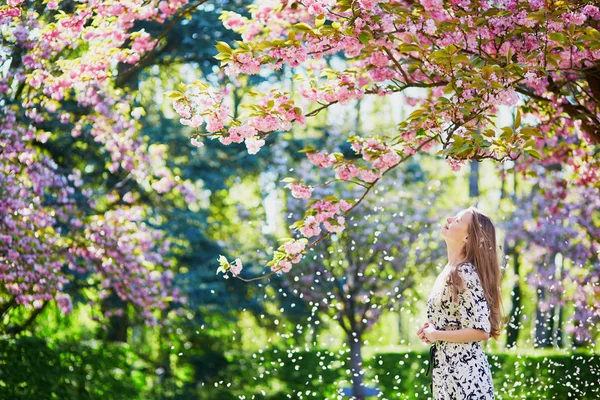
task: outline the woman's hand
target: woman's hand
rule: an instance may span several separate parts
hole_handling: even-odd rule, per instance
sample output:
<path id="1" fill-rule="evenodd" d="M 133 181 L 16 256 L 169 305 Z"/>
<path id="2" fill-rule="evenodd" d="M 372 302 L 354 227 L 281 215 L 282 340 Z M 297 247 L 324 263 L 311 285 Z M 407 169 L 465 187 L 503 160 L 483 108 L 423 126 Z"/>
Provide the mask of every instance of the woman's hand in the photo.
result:
<path id="1" fill-rule="evenodd" d="M 425 332 L 426 328 L 430 330 L 435 328 L 431 326 L 430 327 L 429 322 L 425 322 L 422 328 L 421 328 L 417 331 L 417 335 L 423 342 L 427 344 L 431 344 L 432 341 L 430 340 Z"/>
<path id="2" fill-rule="evenodd" d="M 423 328 L 423 334 L 426 338 L 428 341 L 428 343 L 436 342 L 438 338 L 434 337 L 437 331 L 435 327 L 431 325 L 427 325 L 429 326 Z"/>

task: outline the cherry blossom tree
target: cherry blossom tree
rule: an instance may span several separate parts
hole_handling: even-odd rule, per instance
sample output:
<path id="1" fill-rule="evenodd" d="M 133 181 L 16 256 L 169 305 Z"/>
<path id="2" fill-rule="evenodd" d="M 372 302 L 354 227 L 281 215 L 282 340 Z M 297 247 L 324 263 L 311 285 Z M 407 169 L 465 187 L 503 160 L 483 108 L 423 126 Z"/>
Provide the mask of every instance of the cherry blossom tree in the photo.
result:
<path id="1" fill-rule="evenodd" d="M 386 173 L 419 152 L 434 152 L 445 157 L 458 170 L 467 159 L 515 160 L 519 168 L 534 174 L 536 164 L 565 163 L 572 184 L 593 187 L 598 185 L 598 158 L 594 156 L 598 145 L 600 88 L 597 77 L 600 51 L 599 8 L 584 1 L 578 2 L 437 0 L 377 2 L 373 1 L 305 1 L 258 2 L 249 9 L 248 16 L 230 12 L 222 13 L 224 26 L 242 35 L 235 43 L 218 42 L 217 47 L 225 74 L 233 78 L 281 69 L 285 65 L 295 69 L 295 81 L 301 83 L 299 100 L 288 92 L 275 88 L 265 93 L 255 92 L 255 101 L 248 102 L 246 115 L 232 116 L 226 97 L 227 90 L 199 81 L 168 94 L 183 124 L 199 128 L 194 144 L 201 146 L 203 138 L 217 139 L 225 145 L 244 142 L 250 154 L 257 154 L 268 138 L 290 129 L 334 104 L 344 104 L 370 96 L 385 96 L 402 92 L 414 110 L 399 126 L 396 132 L 346 137 L 358 157 L 349 157 L 321 149 L 305 148 L 306 155 L 315 166 L 335 170 L 337 179 L 363 187 L 363 193 L 356 202 L 339 199 L 309 203 L 305 215 L 291 227 L 306 239 L 321 235 L 297 253 L 288 253 L 286 248 L 280 246 L 269 265 L 274 273 L 289 271 L 307 250 L 328 235 L 345 230 L 347 215 L 367 196 Z M 493 119 L 500 106 L 517 107 L 517 117 L 513 126 L 497 126 Z M 311 188 L 290 176 L 291 190 L 300 198 L 311 196 Z M 234 272 L 228 260 L 222 258 L 219 272 L 232 272 L 239 277 L 239 264 Z M 326 60 L 339 57 L 345 65 L 339 69 L 328 67 Z"/>
<path id="2" fill-rule="evenodd" d="M 165 199 L 182 198 L 188 203 L 196 202 L 196 190 L 191 181 L 184 181 L 166 166 L 165 146 L 151 143 L 139 134 L 139 119 L 145 114 L 143 109 L 134 106 L 132 91 L 115 86 L 113 77 L 123 65 L 133 66 L 157 45 L 157 40 L 135 24 L 141 21 L 163 22 L 181 19 L 200 3 L 186 6 L 187 0 L 115 2 L 111 1 L 43 1 L 11 0 L 0 7 L 0 23 L 3 28 L 0 38 L 0 105 L 2 116 L 0 120 L 0 209 L 0 314 L 2 330 L 9 333 L 21 332 L 52 299 L 65 315 L 74 307 L 69 291 L 94 288 L 96 296 L 88 301 L 91 306 L 111 295 L 136 306 L 149 324 L 158 323 L 153 312 L 184 301 L 182 294 L 173 285 L 173 274 L 168 254 L 169 242 L 160 228 L 159 216 L 143 201 L 146 196 L 157 196 Z M 106 309 L 94 318 L 110 317 L 122 313 L 122 309 Z M 18 310 L 31 310 L 17 323 L 10 324 L 11 316 L 21 314 Z"/>
<path id="3" fill-rule="evenodd" d="M 600 199 L 595 188 L 567 184 L 563 170 L 547 170 L 539 173 L 540 178 L 532 188 L 529 194 L 517 200 L 514 205 L 515 210 L 503 225 L 507 241 L 523 243 L 521 258 L 534 266 L 533 270 L 525 277 L 530 287 L 535 288 L 538 299 L 535 320 L 535 346 L 547 347 L 555 345 L 562 347 L 562 332 L 567 321 L 567 332 L 573 336 L 573 346 L 578 347 L 592 344 L 599 333 L 597 328 L 600 321 L 600 310 L 597 305 L 599 293 L 598 289 L 600 242 L 599 203 Z M 564 310 L 568 303 L 573 305 L 574 313 L 565 321 Z"/>
<path id="4" fill-rule="evenodd" d="M 425 182 L 418 185 L 405 181 L 398 190 L 387 188 L 385 196 L 366 203 L 364 207 L 358 210 L 348 222 L 350 227 L 340 233 L 329 236 L 315 247 L 304 260 L 286 274 L 285 285 L 320 315 L 326 315 L 336 321 L 345 333 L 349 352 L 350 378 L 356 398 L 363 398 L 363 376 L 361 351 L 365 333 L 378 321 L 381 314 L 387 311 L 399 311 L 403 304 L 406 291 L 414 286 L 416 275 L 436 264 L 436 260 L 441 260 L 443 246 L 439 246 L 437 234 L 438 220 L 432 211 L 431 202 L 440 193 L 434 190 L 427 191 Z M 421 200 L 418 205 L 412 200 L 416 192 Z M 293 201 L 292 207 L 298 203 Z"/>

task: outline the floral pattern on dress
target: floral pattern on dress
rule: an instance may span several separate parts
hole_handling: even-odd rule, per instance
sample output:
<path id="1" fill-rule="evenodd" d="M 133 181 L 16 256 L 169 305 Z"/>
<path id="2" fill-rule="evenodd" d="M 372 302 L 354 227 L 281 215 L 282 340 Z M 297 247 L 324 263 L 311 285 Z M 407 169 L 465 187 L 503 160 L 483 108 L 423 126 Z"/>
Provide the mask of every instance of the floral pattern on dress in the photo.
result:
<path id="1" fill-rule="evenodd" d="M 479 341 L 466 343 L 443 341 L 437 341 L 431 345 L 436 347 L 434 367 L 432 371 L 432 392 L 434 400 L 494 400 L 493 382 L 490 365 L 486 355 Z M 479 329 L 489 333 L 492 329 L 489 319 L 490 311 L 481 282 L 474 265 L 470 263 L 464 263 L 457 268 L 465 283 L 466 287 L 464 291 L 458 291 L 458 303 L 453 303 L 451 299 L 451 288 L 446 279 L 450 271 L 451 265 L 447 265 L 437 278 L 434 287 L 427 300 L 427 317 L 429 321 L 436 329 L 445 330 L 468 328 Z"/>

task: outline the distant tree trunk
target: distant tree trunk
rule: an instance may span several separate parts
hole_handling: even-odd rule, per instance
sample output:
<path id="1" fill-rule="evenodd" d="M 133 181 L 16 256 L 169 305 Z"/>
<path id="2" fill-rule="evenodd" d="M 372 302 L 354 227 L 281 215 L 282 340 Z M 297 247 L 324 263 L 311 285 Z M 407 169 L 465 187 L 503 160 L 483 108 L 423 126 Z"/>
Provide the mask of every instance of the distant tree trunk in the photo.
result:
<path id="1" fill-rule="evenodd" d="M 562 292 L 559 292 L 558 299 L 558 319 L 556 333 L 556 346 L 559 348 L 564 348 L 563 331 L 564 317 L 564 313 L 565 305 L 561 304 L 562 302 Z M 559 275 L 562 281 L 565 274 L 565 258 L 564 256 L 561 258 L 560 273 Z"/>
<path id="2" fill-rule="evenodd" d="M 479 161 L 475 160 L 471 160 L 470 166 L 469 181 L 469 196 L 472 197 L 478 198 L 480 194 L 479 189 L 478 180 L 479 182 Z M 476 201 L 477 206 L 478 201 Z"/>
<path id="3" fill-rule="evenodd" d="M 514 243 L 509 243 L 505 235 L 504 246 L 505 255 L 512 255 L 514 278 L 513 287 L 511 293 L 511 303 L 512 305 L 509 316 L 507 330 L 507 340 L 506 347 L 511 348 L 516 346 L 521 327 L 522 305 L 522 292 L 519 278 L 520 276 L 520 268 L 519 253 L 517 249 L 519 249 L 519 241 L 515 239 Z M 517 199 L 517 174 L 513 168 L 513 192 L 511 196 L 514 204 Z M 505 198 L 507 192 L 505 183 L 506 177 L 503 169 L 502 177 L 501 194 L 501 198 Z"/>
<path id="4" fill-rule="evenodd" d="M 172 388 L 172 380 L 173 374 L 170 356 L 171 356 L 171 346 L 168 345 L 169 339 L 169 334 L 167 328 L 163 326 L 159 328 L 158 338 L 159 346 L 157 364 L 158 369 L 160 369 L 162 373 L 156 377 L 156 385 L 154 385 L 153 392 L 157 397 L 169 393 Z M 164 321 L 167 317 L 167 311 L 163 309 L 161 317 Z"/>
<path id="5" fill-rule="evenodd" d="M 108 319 L 108 328 L 106 336 L 106 340 L 110 342 L 127 342 L 127 332 L 129 325 L 127 306 L 117 295 L 112 294 L 102 302 L 102 312 L 108 311 L 114 308 L 121 308 L 123 312 L 122 316 L 113 316 Z"/>
<path id="6" fill-rule="evenodd" d="M 547 289 L 543 286 L 538 289 L 538 299 L 536 308 L 535 339 L 534 347 L 539 347 L 546 348 L 552 346 L 551 340 L 552 334 L 552 319 L 554 315 L 554 309 L 552 308 L 546 311 L 542 311 L 539 306 L 542 301 L 546 300 L 547 296 Z"/>
<path id="7" fill-rule="evenodd" d="M 522 295 L 520 283 L 518 278 L 520 269 L 519 256 L 515 249 L 516 245 L 511 249 L 512 252 L 514 276 L 517 278 L 513 284 L 511 303 L 512 303 L 507 331 L 507 342 L 506 347 L 509 348 L 516 346 L 521 325 L 521 299 Z"/>
<path id="8" fill-rule="evenodd" d="M 361 116 L 361 108 L 362 98 L 358 100 L 357 99 L 356 108 L 356 121 L 355 119 L 356 132 L 355 134 L 360 136 L 362 132 L 362 128 L 361 123 L 362 125 Z"/>
<path id="9" fill-rule="evenodd" d="M 555 334 L 555 344 L 557 348 L 564 348 L 563 337 L 564 310 L 564 307 L 559 303 L 557 306 L 558 319 Z M 559 299 L 563 296 L 559 295 Z"/>
<path id="10" fill-rule="evenodd" d="M 403 331 L 402 316 L 400 312 L 398 312 L 398 324 L 399 340 L 401 341 L 403 337 Z M 398 308 L 398 310 L 403 307 L 399 306 Z"/>
<path id="11" fill-rule="evenodd" d="M 353 334 L 349 336 L 350 356 L 350 365 L 352 389 L 353 398 L 357 400 L 365 400 L 362 370 L 362 357 L 361 353 L 362 345 L 362 341 L 361 334 L 357 332 L 353 332 Z"/>

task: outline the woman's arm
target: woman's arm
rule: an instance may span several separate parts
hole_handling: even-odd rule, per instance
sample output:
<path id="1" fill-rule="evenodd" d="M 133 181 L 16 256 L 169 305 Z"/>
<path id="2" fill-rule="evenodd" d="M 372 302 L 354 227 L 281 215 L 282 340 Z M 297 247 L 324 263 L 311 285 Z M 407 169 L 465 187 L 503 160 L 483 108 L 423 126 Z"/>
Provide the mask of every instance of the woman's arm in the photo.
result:
<path id="1" fill-rule="evenodd" d="M 464 343 L 486 340 L 490 339 L 489 338 L 489 334 L 483 330 L 471 328 L 464 328 L 456 330 L 435 330 L 431 332 L 431 337 L 435 340 Z"/>

